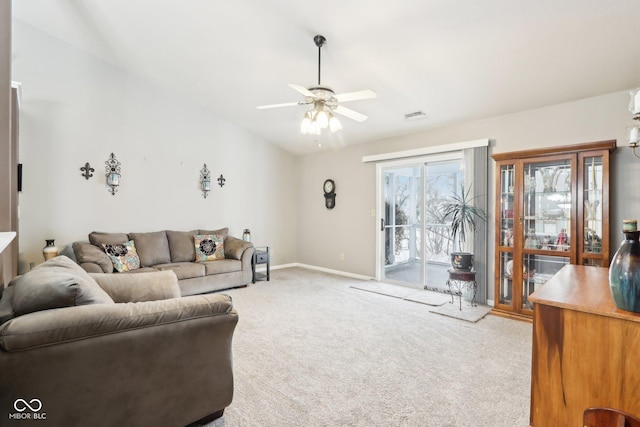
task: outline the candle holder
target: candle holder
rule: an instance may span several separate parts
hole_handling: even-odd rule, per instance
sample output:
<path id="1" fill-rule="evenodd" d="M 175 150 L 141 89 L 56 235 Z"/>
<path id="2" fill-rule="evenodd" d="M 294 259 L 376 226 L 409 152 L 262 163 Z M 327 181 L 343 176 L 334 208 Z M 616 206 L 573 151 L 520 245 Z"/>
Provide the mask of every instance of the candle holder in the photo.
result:
<path id="1" fill-rule="evenodd" d="M 210 172 L 208 169 L 206 164 L 204 164 L 203 167 L 200 172 L 200 183 L 203 196 L 205 198 L 207 197 L 208 193 L 211 189 L 211 185 Z"/>
<path id="2" fill-rule="evenodd" d="M 105 176 L 107 177 L 107 184 L 109 187 L 109 191 L 113 196 L 118 191 L 117 188 L 119 185 L 119 180 L 121 176 L 121 164 L 115 157 L 114 153 L 111 153 L 109 159 L 105 162 L 106 166 L 105 170 L 106 172 Z"/>

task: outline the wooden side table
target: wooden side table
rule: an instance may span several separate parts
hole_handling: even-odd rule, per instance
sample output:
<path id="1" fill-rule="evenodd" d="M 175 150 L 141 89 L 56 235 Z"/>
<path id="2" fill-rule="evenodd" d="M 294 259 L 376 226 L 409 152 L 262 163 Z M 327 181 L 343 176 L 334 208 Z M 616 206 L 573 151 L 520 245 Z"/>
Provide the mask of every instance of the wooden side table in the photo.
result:
<path id="1" fill-rule="evenodd" d="M 453 269 L 448 269 L 449 278 L 446 283 L 446 284 L 451 295 L 451 303 L 454 304 L 454 295 L 458 296 L 459 300 L 459 308 L 461 311 L 462 292 L 466 289 L 472 291 L 473 295 L 471 305 L 475 306 L 477 287 L 477 283 L 475 279 L 476 273 L 475 271 L 461 271 Z"/>
<path id="2" fill-rule="evenodd" d="M 265 247 L 255 248 L 252 260 L 252 283 L 255 283 L 256 281 L 263 280 L 270 281 L 270 261 L 269 246 Z M 256 266 L 259 264 L 266 264 L 266 273 L 256 273 Z"/>

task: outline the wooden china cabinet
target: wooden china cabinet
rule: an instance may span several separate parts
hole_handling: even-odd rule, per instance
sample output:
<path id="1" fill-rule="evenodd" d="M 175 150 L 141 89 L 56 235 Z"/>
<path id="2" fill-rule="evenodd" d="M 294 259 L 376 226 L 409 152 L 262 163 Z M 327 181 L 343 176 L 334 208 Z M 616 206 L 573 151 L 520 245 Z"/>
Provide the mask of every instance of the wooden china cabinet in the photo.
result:
<path id="1" fill-rule="evenodd" d="M 610 154 L 616 147 L 616 140 L 577 145 L 495 154 L 491 156 L 496 162 L 497 183 L 496 192 L 496 236 L 494 313 L 518 317 L 531 318 L 533 306 L 528 297 L 545 283 L 565 264 L 576 264 L 609 267 L 609 170 Z"/>

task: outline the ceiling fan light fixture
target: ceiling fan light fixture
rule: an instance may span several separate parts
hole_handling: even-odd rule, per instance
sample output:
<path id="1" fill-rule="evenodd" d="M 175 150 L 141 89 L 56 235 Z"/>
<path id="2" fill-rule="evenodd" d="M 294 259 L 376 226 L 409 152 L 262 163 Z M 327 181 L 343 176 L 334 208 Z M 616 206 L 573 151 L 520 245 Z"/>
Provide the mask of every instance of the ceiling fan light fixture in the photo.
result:
<path id="1" fill-rule="evenodd" d="M 320 135 L 322 130 L 329 128 L 333 133 L 342 129 L 342 125 L 334 113 L 361 123 L 367 119 L 365 115 L 344 107 L 338 103 L 376 98 L 376 93 L 371 90 L 366 90 L 337 94 L 329 87 L 321 85 L 321 49 L 326 43 L 326 38 L 321 35 L 316 35 L 313 40 L 318 50 L 318 78 L 317 85 L 309 88 L 294 84 L 288 85 L 304 97 L 304 101 L 257 106 L 259 110 L 297 105 L 307 105 L 311 108 L 305 113 L 300 124 L 300 130 L 302 134 Z"/>
<path id="2" fill-rule="evenodd" d="M 310 129 L 309 134 L 314 135 L 320 135 L 321 133 L 321 129 L 317 121 L 313 120 L 310 125 Z"/>
<path id="3" fill-rule="evenodd" d="M 312 121 L 311 110 L 306 112 L 301 123 L 300 128 L 302 134 L 309 134 L 311 131 Z"/>
<path id="4" fill-rule="evenodd" d="M 330 112 L 329 127 L 332 133 L 334 133 L 342 129 L 342 126 L 340 122 L 337 117 L 336 117 L 331 113 Z"/>
<path id="5" fill-rule="evenodd" d="M 320 129 L 326 129 L 329 125 L 329 117 L 327 113 L 324 109 L 320 109 L 316 115 L 314 120 L 318 125 Z"/>

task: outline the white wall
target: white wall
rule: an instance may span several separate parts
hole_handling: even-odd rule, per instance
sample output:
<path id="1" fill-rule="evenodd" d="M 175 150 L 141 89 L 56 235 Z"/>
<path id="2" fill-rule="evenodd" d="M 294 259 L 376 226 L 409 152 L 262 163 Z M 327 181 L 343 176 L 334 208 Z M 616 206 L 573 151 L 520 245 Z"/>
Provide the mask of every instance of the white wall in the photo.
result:
<path id="1" fill-rule="evenodd" d="M 467 123 L 351 147 L 337 151 L 330 151 L 299 157 L 300 185 L 298 193 L 299 219 L 298 245 L 300 261 L 328 268 L 369 276 L 375 276 L 375 238 L 379 226 L 369 212 L 375 208 L 375 163 L 363 164 L 361 160 L 363 156 L 486 138 L 492 139 L 489 154 L 540 147 L 558 146 L 612 139 L 617 139 L 619 148 L 613 153 L 611 166 L 611 238 L 613 255 L 621 239 L 621 219 L 640 217 L 640 189 L 636 186 L 640 176 L 640 159 L 636 159 L 625 145 L 626 127 L 632 125 L 631 114 L 627 111 L 628 97 L 626 91 L 570 103 Z M 489 170 L 489 266 L 488 277 L 492 279 L 494 248 L 495 163 L 490 159 Z M 321 183 L 330 176 L 336 180 L 338 197 L 334 211 L 325 210 L 322 203 Z M 489 279 L 488 298 L 493 298 L 493 282 Z M 345 261 L 339 261 L 339 252 L 345 252 Z"/>
<path id="2" fill-rule="evenodd" d="M 14 20 L 14 46 L 13 79 L 23 84 L 23 107 L 21 113 L 20 160 L 24 164 L 23 191 L 20 196 L 20 238 L 22 269 L 43 261 L 41 251 L 46 239 L 54 238 L 60 247 L 77 240 L 86 240 L 90 231 L 139 232 L 167 229 L 183 230 L 229 226 L 232 235 L 241 236 L 244 228 L 251 229 L 255 245 L 271 245 L 274 265 L 295 261 L 296 199 L 296 169 L 294 156 L 196 106 L 182 101 L 179 96 L 164 93 L 81 51 L 50 37 L 28 25 Z M 108 193 L 105 181 L 105 162 L 112 151 L 122 163 L 121 187 L 114 197 Z M 227 182 L 221 189 L 215 180 L 208 198 L 204 199 L 199 189 L 199 172 L 205 162 L 215 178 L 224 173 Z M 79 170 L 87 161 L 95 168 L 94 177 L 87 181 Z"/>

